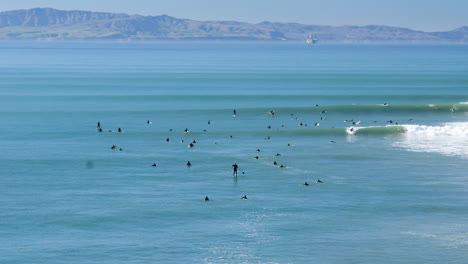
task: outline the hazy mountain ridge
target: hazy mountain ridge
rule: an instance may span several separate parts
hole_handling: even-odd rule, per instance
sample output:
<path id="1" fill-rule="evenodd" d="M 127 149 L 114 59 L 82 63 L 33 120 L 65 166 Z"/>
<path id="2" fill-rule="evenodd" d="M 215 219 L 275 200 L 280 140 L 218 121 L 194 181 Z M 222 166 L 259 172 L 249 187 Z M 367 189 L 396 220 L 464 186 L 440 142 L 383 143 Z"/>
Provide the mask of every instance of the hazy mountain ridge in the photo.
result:
<path id="1" fill-rule="evenodd" d="M 34 9 L 0 12 L 0 39 L 61 40 L 88 39 L 209 39 L 272 40 L 303 40 L 310 34 L 321 41 L 346 42 L 379 41 L 436 41 L 465 43 L 468 39 L 468 27 L 461 27 L 451 31 L 441 32 L 430 32 L 418 31 L 406 28 L 375 25 L 363 26 L 334 26 L 308 25 L 296 23 L 289 23 L 265 22 L 254 24 L 232 21 L 198 21 L 187 19 L 180 19 L 165 15 L 157 16 L 146 16 L 110 13 L 83 11 L 67 11 L 48 8 L 34 8 Z"/>
<path id="2" fill-rule="evenodd" d="M 0 12 L 0 27 L 16 26 L 33 27 L 63 25 L 72 25 L 80 23 L 87 23 L 99 21 L 123 18 L 128 18 L 130 15 L 123 14 L 119 14 L 83 11 L 66 11 L 47 8 L 35 8 L 35 9 Z"/>

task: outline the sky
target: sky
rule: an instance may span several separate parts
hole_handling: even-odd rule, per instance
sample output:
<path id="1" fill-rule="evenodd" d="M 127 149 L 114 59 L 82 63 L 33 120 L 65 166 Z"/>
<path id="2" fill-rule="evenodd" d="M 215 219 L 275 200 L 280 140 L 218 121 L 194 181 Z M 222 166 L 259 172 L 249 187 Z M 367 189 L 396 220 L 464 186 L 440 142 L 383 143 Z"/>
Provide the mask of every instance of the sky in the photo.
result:
<path id="1" fill-rule="evenodd" d="M 344 25 L 383 25 L 405 27 L 417 30 L 432 31 L 445 31 L 454 29 L 461 26 L 468 26 L 468 0 L 314 0 L 0 0 L 0 11 L 5 11 L 19 9 L 27 9 L 37 7 L 48 7 L 66 10 L 80 10 L 148 15 L 158 15 L 165 14 L 179 18 L 186 18 L 196 20 L 232 20 L 244 22 L 257 23 L 264 21 L 279 22 L 294 22 L 306 24 L 339 26 Z"/>

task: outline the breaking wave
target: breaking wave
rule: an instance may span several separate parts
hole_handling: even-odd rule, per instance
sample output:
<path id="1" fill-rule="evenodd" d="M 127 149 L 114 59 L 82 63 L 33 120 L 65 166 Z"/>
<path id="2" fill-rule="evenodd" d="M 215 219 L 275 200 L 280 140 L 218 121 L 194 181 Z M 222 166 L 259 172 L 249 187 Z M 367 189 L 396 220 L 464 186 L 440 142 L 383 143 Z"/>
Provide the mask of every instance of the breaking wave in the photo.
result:
<path id="1" fill-rule="evenodd" d="M 390 125 L 386 126 L 381 126 L 359 127 L 352 127 L 346 128 L 346 133 L 350 134 L 351 135 L 381 135 L 394 134 L 405 133 L 406 131 L 405 126 L 403 125 Z"/>
<path id="2" fill-rule="evenodd" d="M 452 123 L 446 123 L 439 126 L 415 125 L 395 125 L 368 127 L 352 127 L 346 128 L 346 132 L 350 135 L 378 135 L 401 134 L 393 144 L 394 146 L 415 152 L 427 152 L 438 153 L 449 156 L 456 156 L 466 158 L 468 158 L 468 122 L 456 122 Z"/>
<path id="3" fill-rule="evenodd" d="M 456 156 L 466 158 L 468 158 L 468 122 L 458 122 L 454 123 L 446 123 L 440 126 L 410 125 L 405 125 L 403 126 L 406 131 L 401 139 L 394 143 L 394 146 L 400 147 L 415 152 L 434 152 L 449 156 Z"/>

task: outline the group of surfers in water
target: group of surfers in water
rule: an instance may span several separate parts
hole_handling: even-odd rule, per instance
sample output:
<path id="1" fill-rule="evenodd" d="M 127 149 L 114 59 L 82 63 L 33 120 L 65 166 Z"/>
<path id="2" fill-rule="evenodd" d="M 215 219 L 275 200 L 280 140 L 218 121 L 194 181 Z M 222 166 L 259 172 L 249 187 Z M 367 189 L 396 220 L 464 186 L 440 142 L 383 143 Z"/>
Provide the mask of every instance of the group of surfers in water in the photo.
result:
<path id="1" fill-rule="evenodd" d="M 237 177 L 238 176 L 239 166 L 236 162 L 232 165 L 233 171 L 233 177 Z M 103 132 L 103 130 L 99 121 L 97 124 L 98 132 Z M 121 152 L 123 149 L 118 147 L 114 144 L 115 145 L 112 145 L 111 149 L 119 149 Z M 190 149 L 191 148 L 195 146 L 196 141 L 195 140 L 189 144 Z M 275 112 L 270 110 L 269 114 L 273 117 L 275 116 Z M 186 164 L 186 166 L 190 168 L 192 164 L 189 160 Z M 237 117 L 237 112 L 234 108 L 233 113 L 233 117 Z M 240 198 L 243 200 L 247 200 L 248 199 L 246 195 Z M 155 167 L 159 166 L 155 162 L 150 166 Z M 183 133 L 188 133 L 191 131 L 186 128 Z M 205 196 L 204 200 L 206 201 L 210 201 L 209 197 Z M 310 186 L 311 185 L 307 182 L 306 182 L 302 185 L 306 186 Z M 279 168 L 286 168 L 286 166 L 280 164 Z M 120 128 L 118 128 L 118 132 L 121 133 L 124 131 Z M 148 125 L 152 123 L 150 120 L 146 120 Z M 316 182 L 319 183 L 324 183 L 320 179 Z M 279 164 L 275 161 L 274 160 L 273 165 L 277 165 Z M 168 142 L 171 140 L 168 138 L 166 138 L 166 142 Z M 274 156 L 280 156 L 282 155 L 278 153 Z M 209 119 L 208 123 L 210 126 L 211 122 Z M 259 159 L 259 156 L 256 156 L 255 159 Z M 257 149 L 257 152 L 260 152 L 260 149 Z M 326 111 L 322 111 L 322 113 L 326 113 Z M 107 131 L 110 132 L 114 132 L 111 130 Z M 241 170 L 242 174 L 246 174 L 242 171 Z M 270 140 L 270 137 L 266 138 Z M 289 147 L 292 144 L 288 144 Z M 183 143 L 183 140 L 180 142 Z M 229 137 L 232 138 L 232 136 Z"/>

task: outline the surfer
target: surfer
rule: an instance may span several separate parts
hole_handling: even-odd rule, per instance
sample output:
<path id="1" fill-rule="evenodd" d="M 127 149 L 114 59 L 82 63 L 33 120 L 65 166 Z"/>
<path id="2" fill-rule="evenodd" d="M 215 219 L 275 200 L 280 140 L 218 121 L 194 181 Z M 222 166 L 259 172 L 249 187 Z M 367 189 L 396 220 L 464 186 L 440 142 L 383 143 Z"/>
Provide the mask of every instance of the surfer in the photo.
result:
<path id="1" fill-rule="evenodd" d="M 154 163 L 150 166 L 155 167 L 157 167 L 157 165 L 158 164 Z"/>
<path id="2" fill-rule="evenodd" d="M 149 120 L 147 120 L 147 124 L 151 124 L 151 121 Z"/>
<path id="3" fill-rule="evenodd" d="M 240 199 L 247 200 L 248 199 L 246 195 L 245 195 Z"/>
<path id="4" fill-rule="evenodd" d="M 274 155 L 276 156 L 280 156 L 282 155 L 278 153 L 276 154 Z"/>
<path id="5" fill-rule="evenodd" d="M 211 121 L 209 119 L 208 121 L 208 125 L 211 125 Z"/>
<path id="6" fill-rule="evenodd" d="M 237 113 L 236 109 L 234 109 L 233 112 L 233 117 L 236 117 Z"/>
<path id="7" fill-rule="evenodd" d="M 111 148 L 112 149 L 116 149 L 117 147 L 114 143 Z"/>
<path id="8" fill-rule="evenodd" d="M 259 156 L 256 156 L 253 158 L 258 160 L 259 158 Z"/>
<path id="9" fill-rule="evenodd" d="M 166 142 L 169 142 L 170 140 L 170 138 L 166 138 Z"/>
<path id="10" fill-rule="evenodd" d="M 186 165 L 188 165 L 186 166 L 190 168 L 192 165 L 190 161 L 188 161 Z"/>
<path id="11" fill-rule="evenodd" d="M 193 148 L 194 146 L 193 142 L 192 144 L 191 142 L 189 145 L 190 148 Z"/>
<path id="12" fill-rule="evenodd" d="M 209 200 L 208 196 L 205 196 L 204 200 L 206 201 L 210 201 Z"/>
<path id="13" fill-rule="evenodd" d="M 277 165 L 279 164 L 275 161 L 274 160 L 273 165 Z"/>
<path id="14" fill-rule="evenodd" d="M 237 163 L 235 163 L 232 165 L 233 169 L 233 176 L 237 176 L 238 174 L 238 167 Z"/>
<path id="15" fill-rule="evenodd" d="M 323 183 L 323 180 L 322 182 L 319 178 L 317 181 L 317 183 Z"/>
<path id="16" fill-rule="evenodd" d="M 101 127 L 100 122 L 98 120 L 97 127 L 100 128 Z"/>
<path id="17" fill-rule="evenodd" d="M 260 152 L 260 149 L 257 149 L 256 152 Z"/>
<path id="18" fill-rule="evenodd" d="M 118 128 L 118 132 L 121 133 L 122 131 L 122 129 L 120 128 Z"/>
<path id="19" fill-rule="evenodd" d="M 280 165 L 279 168 L 286 168 L 286 166 L 282 165 Z"/>
<path id="20" fill-rule="evenodd" d="M 184 133 L 189 133 L 190 132 L 187 127 L 184 131 Z"/>
<path id="21" fill-rule="evenodd" d="M 104 129 L 100 128 L 99 127 L 98 132 L 103 132 L 103 130 Z"/>
<path id="22" fill-rule="evenodd" d="M 310 185 L 306 182 L 302 185 L 307 186 L 308 186 Z"/>

